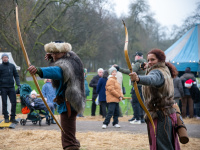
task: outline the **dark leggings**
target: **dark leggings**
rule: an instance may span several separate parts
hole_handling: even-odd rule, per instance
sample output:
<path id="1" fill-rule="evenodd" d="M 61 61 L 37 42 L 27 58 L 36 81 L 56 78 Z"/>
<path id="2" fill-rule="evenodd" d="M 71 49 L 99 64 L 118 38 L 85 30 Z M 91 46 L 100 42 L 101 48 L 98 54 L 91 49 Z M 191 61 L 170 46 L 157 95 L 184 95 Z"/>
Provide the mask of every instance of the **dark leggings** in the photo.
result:
<path id="1" fill-rule="evenodd" d="M 79 142 L 76 138 L 75 136 L 76 130 L 76 120 L 77 112 L 73 111 L 71 111 L 71 115 L 72 116 L 68 117 L 68 113 L 66 112 L 64 112 L 60 114 L 61 120 L 61 125 L 64 131 L 65 131 L 65 135 L 61 130 L 62 138 L 61 136 L 62 144 L 63 149 L 69 147 L 80 147 L 80 143 Z"/>

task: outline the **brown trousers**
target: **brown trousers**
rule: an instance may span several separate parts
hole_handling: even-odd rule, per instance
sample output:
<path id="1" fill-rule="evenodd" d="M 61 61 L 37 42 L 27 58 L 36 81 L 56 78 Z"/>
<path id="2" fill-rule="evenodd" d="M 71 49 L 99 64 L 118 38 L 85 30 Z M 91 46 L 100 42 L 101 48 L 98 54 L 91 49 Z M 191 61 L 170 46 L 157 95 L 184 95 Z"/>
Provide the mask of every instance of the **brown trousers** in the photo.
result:
<path id="1" fill-rule="evenodd" d="M 71 111 L 71 115 L 72 116 L 68 117 L 68 112 L 64 112 L 60 114 L 61 120 L 61 125 L 64 131 L 65 131 L 65 135 L 61 130 L 62 138 L 61 136 L 62 144 L 63 149 L 73 147 L 72 150 L 75 147 L 79 148 L 80 147 L 80 143 L 79 142 L 76 138 L 75 136 L 76 130 L 76 120 L 77 112 L 73 111 Z"/>
<path id="2" fill-rule="evenodd" d="M 186 116 L 187 108 L 187 104 L 189 107 L 189 117 L 192 118 L 193 118 L 194 112 L 193 104 L 193 100 L 192 100 L 191 96 L 186 95 L 186 97 L 185 95 L 182 99 L 182 117 L 185 118 Z"/>

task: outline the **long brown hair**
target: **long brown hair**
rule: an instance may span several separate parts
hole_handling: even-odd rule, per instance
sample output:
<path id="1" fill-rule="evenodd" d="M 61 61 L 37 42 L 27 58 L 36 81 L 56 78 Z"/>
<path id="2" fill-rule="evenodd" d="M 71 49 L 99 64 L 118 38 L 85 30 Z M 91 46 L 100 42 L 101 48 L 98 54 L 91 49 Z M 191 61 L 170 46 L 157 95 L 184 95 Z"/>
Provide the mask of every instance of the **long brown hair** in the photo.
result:
<path id="1" fill-rule="evenodd" d="M 178 74 L 177 70 L 175 66 L 168 62 L 165 62 L 165 60 L 166 60 L 166 56 L 164 52 L 162 50 L 154 48 L 155 49 L 150 50 L 147 55 L 152 54 L 154 54 L 158 60 L 158 62 L 164 62 L 167 67 L 169 68 L 172 78 L 175 78 Z"/>

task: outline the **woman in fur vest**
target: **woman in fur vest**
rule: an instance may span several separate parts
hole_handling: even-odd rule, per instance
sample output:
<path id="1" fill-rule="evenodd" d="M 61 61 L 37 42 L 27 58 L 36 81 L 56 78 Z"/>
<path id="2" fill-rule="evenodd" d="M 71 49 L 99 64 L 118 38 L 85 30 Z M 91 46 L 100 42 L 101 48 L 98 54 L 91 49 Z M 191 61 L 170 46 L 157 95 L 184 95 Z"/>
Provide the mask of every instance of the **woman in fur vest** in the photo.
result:
<path id="1" fill-rule="evenodd" d="M 145 100 L 145 104 L 151 115 L 153 119 L 155 126 L 156 130 L 156 134 L 155 136 L 154 131 L 150 122 L 146 115 L 145 118 L 147 125 L 149 138 L 150 150 L 159 150 L 163 149 L 178 150 L 180 149 L 177 133 L 175 131 L 175 124 L 177 124 L 176 110 L 173 107 L 174 103 L 173 96 L 174 94 L 173 79 L 177 74 L 175 67 L 171 63 L 165 62 L 166 57 L 163 51 L 159 49 L 152 49 L 147 55 L 148 62 L 145 67 L 146 67 L 146 76 L 138 75 L 134 72 L 130 74 L 131 81 L 135 81 L 142 85 L 142 92 Z"/>
<path id="2" fill-rule="evenodd" d="M 56 89 L 56 98 L 53 100 L 59 105 L 57 110 L 60 115 L 61 123 L 62 128 L 63 128 L 65 133 L 62 132 L 62 145 L 63 149 L 68 150 L 79 150 L 80 145 L 79 141 L 75 138 L 76 126 L 76 119 L 77 113 L 81 113 L 83 110 L 85 102 L 84 85 L 84 72 L 82 63 L 79 57 L 71 50 L 72 48 L 70 44 L 59 41 L 55 42 L 52 42 L 45 45 L 44 48 L 47 53 L 44 59 L 51 60 L 50 67 L 42 67 L 29 66 L 28 71 L 32 74 L 38 74 L 41 78 L 45 78 L 52 79 L 52 84 Z"/>
<path id="3" fill-rule="evenodd" d="M 102 129 L 106 129 L 108 125 L 110 122 L 111 117 L 113 116 L 113 121 L 112 125 L 117 128 L 120 128 L 120 125 L 118 124 L 119 110 L 119 102 L 122 101 L 123 96 L 120 83 L 118 82 L 116 77 L 117 71 L 118 70 L 114 67 L 111 67 L 109 70 L 110 75 L 111 75 L 107 81 L 106 86 L 106 100 L 108 104 L 108 112 L 102 126 Z"/>

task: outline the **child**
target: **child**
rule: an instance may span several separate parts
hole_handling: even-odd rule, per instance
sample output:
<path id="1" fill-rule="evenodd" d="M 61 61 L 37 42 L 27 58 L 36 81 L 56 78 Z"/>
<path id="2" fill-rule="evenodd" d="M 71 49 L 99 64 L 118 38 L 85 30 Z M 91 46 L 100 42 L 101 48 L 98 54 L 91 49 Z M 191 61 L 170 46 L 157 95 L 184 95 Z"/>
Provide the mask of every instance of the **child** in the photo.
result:
<path id="1" fill-rule="evenodd" d="M 25 101 L 29 101 L 28 104 L 30 104 L 29 107 L 30 105 L 36 109 L 40 109 L 44 110 L 47 114 L 49 113 L 48 110 L 45 105 L 43 101 L 41 100 L 43 99 L 37 98 L 37 93 L 34 89 L 30 94 L 28 98 L 29 99 Z M 47 103 L 49 107 L 51 110 L 52 112 L 54 108 L 54 107 L 53 103 Z M 46 99 L 45 99 L 46 101 L 48 100 Z"/>
<path id="2" fill-rule="evenodd" d="M 120 84 L 119 83 L 116 78 L 117 70 L 115 67 L 111 67 L 109 70 L 109 73 L 112 75 L 108 80 L 106 84 L 106 100 L 108 104 L 108 112 L 105 119 L 103 123 L 102 129 L 106 129 L 108 125 L 110 122 L 111 117 L 113 116 L 113 123 L 112 123 L 114 127 L 119 128 L 120 128 L 120 125 L 118 124 L 119 110 L 119 102 L 122 100 L 123 96 Z"/>

